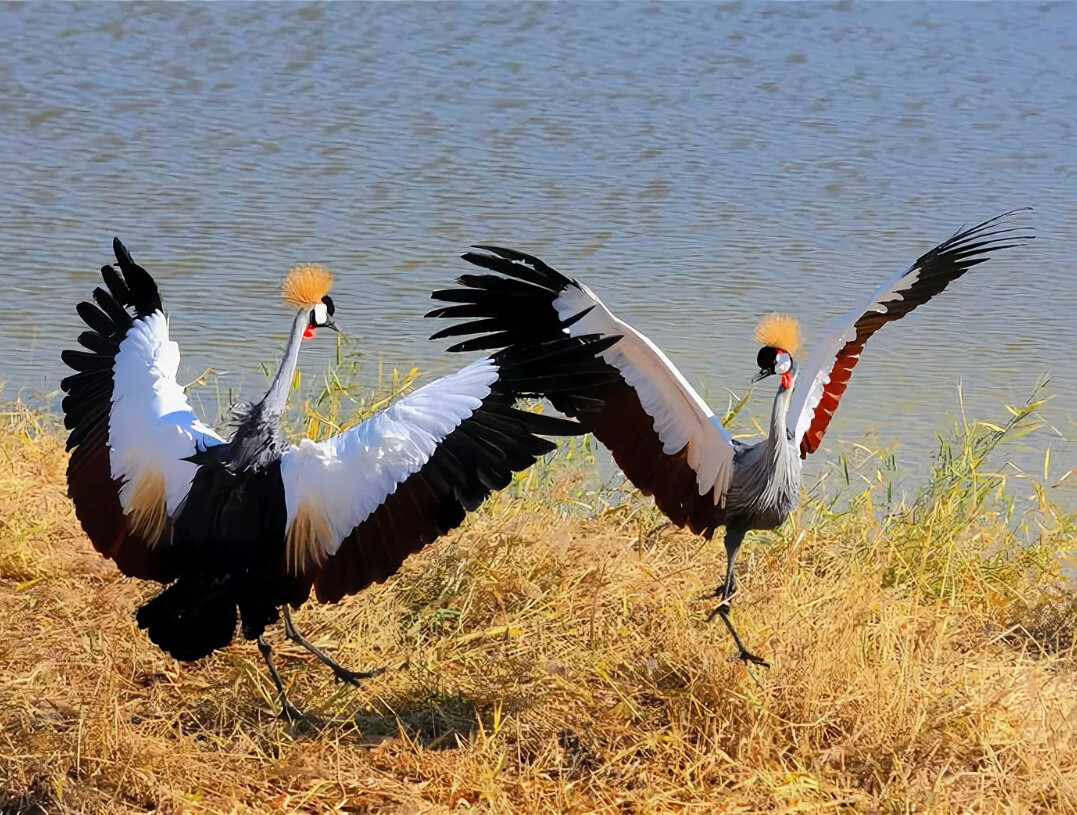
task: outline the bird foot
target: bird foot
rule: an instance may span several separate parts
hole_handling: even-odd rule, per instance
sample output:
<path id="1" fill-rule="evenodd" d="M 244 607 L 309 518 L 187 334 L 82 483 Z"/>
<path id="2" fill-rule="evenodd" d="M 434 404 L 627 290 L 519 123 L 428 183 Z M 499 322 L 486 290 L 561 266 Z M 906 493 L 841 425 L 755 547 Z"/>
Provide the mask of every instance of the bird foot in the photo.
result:
<path id="1" fill-rule="evenodd" d="M 374 669 L 369 671 L 361 672 L 351 671 L 339 665 L 332 666 L 337 683 L 338 682 L 348 684 L 358 687 L 361 681 L 371 679 L 381 675 L 387 671 L 385 667 Z"/>
<path id="2" fill-rule="evenodd" d="M 771 667 L 769 663 L 762 658 L 750 652 L 745 649 L 741 648 L 737 654 L 728 658 L 728 662 L 742 661 L 746 663 L 750 663 L 767 668 Z"/>
<path id="3" fill-rule="evenodd" d="M 741 661 L 758 665 L 769 668 L 771 666 L 765 660 L 747 650 L 729 617 L 730 606 L 728 601 L 724 601 L 708 615 L 707 622 L 711 621 L 716 617 L 720 617 L 726 626 L 738 649 L 738 653 L 729 658 L 729 662 Z"/>
<path id="4" fill-rule="evenodd" d="M 358 687 L 361 681 L 373 678 L 382 674 L 386 671 L 385 667 L 363 672 L 349 671 L 324 652 L 310 642 L 297 630 L 292 622 L 288 606 L 283 606 L 282 611 L 286 637 L 305 649 L 333 671 L 336 681 Z"/>

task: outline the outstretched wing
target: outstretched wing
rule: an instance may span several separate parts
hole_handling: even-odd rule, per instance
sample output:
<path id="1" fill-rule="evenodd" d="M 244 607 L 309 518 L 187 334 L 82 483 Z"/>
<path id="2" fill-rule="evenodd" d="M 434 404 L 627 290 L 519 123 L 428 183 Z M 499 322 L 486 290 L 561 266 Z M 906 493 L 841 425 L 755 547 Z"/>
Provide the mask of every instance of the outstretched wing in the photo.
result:
<path id="1" fill-rule="evenodd" d="M 789 428 L 803 458 L 818 448 L 842 396 L 867 340 L 884 325 L 901 318 L 945 289 L 947 285 L 974 266 L 988 260 L 989 253 L 1022 245 L 1035 236 L 1017 227 L 1000 228 L 1000 223 L 1014 212 L 1008 212 L 961 231 L 921 256 L 911 267 L 893 276 L 882 284 L 866 303 L 834 321 L 823 342 L 818 345 L 798 378 L 804 384 L 795 386 L 789 413 Z"/>
<path id="2" fill-rule="evenodd" d="M 291 573 L 316 572 L 315 585 L 319 600 L 332 602 L 394 574 L 406 557 L 460 524 L 468 511 L 476 509 L 492 492 L 509 484 L 513 472 L 524 470 L 556 446 L 538 435 L 572 435 L 584 431 L 578 423 L 515 409 L 516 396 L 534 394 L 533 382 L 539 381 L 554 391 L 579 389 L 588 381 L 602 381 L 602 372 L 594 363 L 595 349 L 609 343 L 592 338 L 561 339 L 553 343 L 497 354 L 420 388 L 355 427 L 319 443 L 306 440 L 286 451 L 279 464 L 287 505 L 286 560 Z"/>
<path id="3" fill-rule="evenodd" d="M 175 576 L 175 565 L 167 545 L 172 517 L 188 491 L 197 466 L 184 459 L 222 440 L 195 417 L 175 377 L 180 359 L 178 345 L 170 340 L 158 290 L 151 276 L 135 262 L 117 238 L 113 244 L 118 267 L 103 266 L 102 273 L 107 289 L 95 288 L 92 302 L 81 302 L 76 309 L 88 327 L 77 340 L 84 349 L 63 351 L 62 360 L 77 372 L 62 380 L 61 387 L 67 394 L 62 403 L 69 435 L 68 493 L 75 505 L 76 514 L 97 551 L 114 560 L 124 574 L 166 582 Z"/>
<path id="4" fill-rule="evenodd" d="M 435 292 L 433 298 L 458 304 L 433 310 L 427 317 L 470 318 L 468 322 L 439 331 L 431 339 L 464 335 L 481 334 L 452 346 L 451 351 L 514 346 L 562 336 L 596 335 L 616 340 L 599 355 L 613 378 L 608 385 L 584 393 L 601 400 L 601 407 L 577 411 L 560 394 L 547 394 L 556 408 L 579 419 L 609 449 L 624 473 L 644 494 L 654 495 L 658 507 L 675 523 L 705 534 L 712 534 L 733 475 L 734 450 L 731 437 L 716 416 L 665 355 L 649 339 L 615 316 L 588 287 L 559 273 L 539 259 L 517 251 L 491 246 L 478 246 L 482 253 L 467 252 L 462 258 L 497 275 L 464 275 L 457 280 L 463 288 Z"/>

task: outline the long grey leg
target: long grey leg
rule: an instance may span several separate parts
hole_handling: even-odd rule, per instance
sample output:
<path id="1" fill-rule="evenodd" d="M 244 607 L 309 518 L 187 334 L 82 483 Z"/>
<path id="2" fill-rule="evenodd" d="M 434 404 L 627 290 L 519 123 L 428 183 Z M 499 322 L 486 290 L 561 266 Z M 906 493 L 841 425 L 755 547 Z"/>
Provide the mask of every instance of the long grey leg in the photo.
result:
<path id="1" fill-rule="evenodd" d="M 385 667 L 365 672 L 356 672 L 346 669 L 306 639 L 293 625 L 288 607 L 286 605 L 282 607 L 282 612 L 286 637 L 310 652 L 320 661 L 332 669 L 337 680 L 353 685 L 358 686 L 360 681 L 375 677 L 385 672 Z"/>
<path id="2" fill-rule="evenodd" d="M 259 649 L 278 692 L 280 702 L 282 709 L 281 716 L 293 723 L 298 720 L 303 718 L 303 714 L 289 702 L 281 680 L 271 658 L 271 648 L 261 635 L 257 640 Z"/>
<path id="3" fill-rule="evenodd" d="M 728 606 L 737 589 L 737 583 L 735 575 L 735 562 L 747 531 L 747 524 L 731 521 L 726 527 L 724 542 L 727 558 L 727 569 L 723 586 L 715 590 L 715 596 L 719 598 L 722 605 Z M 718 613 L 716 609 L 707 620 L 709 621 Z"/>
<path id="4" fill-rule="evenodd" d="M 735 641 L 739 652 L 730 660 L 741 660 L 768 667 L 768 663 L 760 657 L 749 652 L 745 647 L 730 619 L 730 603 L 737 589 L 734 567 L 737 555 L 748 530 L 746 524 L 731 522 L 726 525 L 725 546 L 727 557 L 727 570 L 723 586 L 716 590 L 715 595 L 720 598 L 720 604 L 707 616 L 707 622 L 711 622 L 716 617 L 720 616 Z"/>

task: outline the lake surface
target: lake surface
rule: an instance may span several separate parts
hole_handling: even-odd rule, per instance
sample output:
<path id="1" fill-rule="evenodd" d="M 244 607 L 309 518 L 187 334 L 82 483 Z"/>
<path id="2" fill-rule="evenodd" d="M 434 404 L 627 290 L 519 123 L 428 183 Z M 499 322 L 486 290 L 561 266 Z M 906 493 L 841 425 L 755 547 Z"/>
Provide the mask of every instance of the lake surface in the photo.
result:
<path id="1" fill-rule="evenodd" d="M 755 369 L 754 323 L 767 310 L 793 311 L 810 333 L 853 306 L 888 275 L 961 226 L 1019 206 L 1036 208 L 1019 219 L 1039 235 L 1032 245 L 1001 254 L 871 341 L 818 459 L 833 459 L 837 439 L 900 440 L 899 457 L 913 472 L 924 472 L 962 383 L 968 415 L 997 421 L 1048 372 L 1055 398 L 1043 413 L 1054 426 L 1024 440 L 1013 460 L 1042 476 L 1044 448 L 1052 446 L 1051 480 L 1077 465 L 1077 351 L 1077 16 L 1068 4 L 482 4 L 27 4 L 0 7 L 0 230 L 0 363 L 1 397 L 55 390 L 64 371 L 57 356 L 81 330 L 73 306 L 94 287 L 114 234 L 156 275 L 184 356 L 181 380 L 212 366 L 225 384 L 251 395 L 264 386 L 263 364 L 275 366 L 291 316 L 277 297 L 279 277 L 298 260 L 320 260 L 335 271 L 339 323 L 369 354 L 368 377 L 383 365 L 442 371 L 465 362 L 424 339 L 440 326 L 422 318 L 433 291 L 467 269 L 457 255 L 472 243 L 498 243 L 528 250 L 593 286 L 620 315 L 651 336 L 720 409 L 727 387 L 742 393 Z M 332 354 L 328 340 L 302 358 L 308 374 L 322 370 Z M 758 391 L 746 412 L 765 423 L 772 393 Z"/>

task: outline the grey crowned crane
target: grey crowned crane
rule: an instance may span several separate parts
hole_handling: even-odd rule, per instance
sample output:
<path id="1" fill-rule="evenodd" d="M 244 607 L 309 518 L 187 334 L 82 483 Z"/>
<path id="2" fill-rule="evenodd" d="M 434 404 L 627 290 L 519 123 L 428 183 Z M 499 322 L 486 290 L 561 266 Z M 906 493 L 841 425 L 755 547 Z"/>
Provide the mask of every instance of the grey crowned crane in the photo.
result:
<path id="1" fill-rule="evenodd" d="M 478 334 L 451 347 L 450 351 L 513 348 L 566 336 L 597 335 L 616 340 L 610 347 L 594 349 L 614 379 L 586 391 L 599 402 L 574 403 L 567 391 L 546 394 L 554 407 L 584 424 L 610 451 L 627 478 L 645 495 L 652 495 L 659 509 L 674 523 L 709 538 L 724 525 L 727 568 L 723 584 L 714 592 L 720 603 L 708 619 L 720 615 L 738 647 L 734 658 L 766 666 L 767 662 L 747 650 L 729 618 L 729 604 L 736 591 L 734 565 L 747 531 L 778 528 L 800 500 L 801 460 L 818 448 L 868 339 L 883 326 L 905 316 L 994 252 L 1020 245 L 1033 236 L 1003 223 L 1009 212 L 959 232 L 920 257 L 912 266 L 887 278 L 863 304 L 835 320 L 804 366 L 798 362 L 799 330 L 795 319 L 784 315 L 766 316 L 757 328 L 759 378 L 779 376 L 767 438 L 753 445 L 736 441 L 664 353 L 646 337 L 615 316 L 589 287 L 561 274 L 536 257 L 496 246 L 477 246 L 462 258 L 493 273 L 459 277 L 462 288 L 434 292 L 433 298 L 455 304 L 432 310 L 427 317 L 470 319 L 436 333 L 432 339 Z"/>
<path id="2" fill-rule="evenodd" d="M 286 635 L 333 669 L 337 679 L 354 684 L 379 672 L 357 673 L 345 669 L 306 640 L 292 625 L 288 607 L 299 607 L 313 590 L 321 602 L 333 602 L 393 575 L 406 557 L 460 524 L 467 513 L 556 446 L 543 436 L 581 433 L 578 423 L 516 409 L 515 400 L 540 386 L 580 409 L 591 402 L 572 395 L 605 375 L 594 351 L 609 345 L 610 339 L 560 337 L 494 354 L 412 392 L 363 422 L 321 442 L 287 443 L 280 424 L 302 343 L 323 327 L 335 328 L 329 271 L 315 265 L 296 266 L 283 281 L 282 296 L 293 312 L 284 358 L 263 399 L 234 408 L 234 429 L 227 440 L 197 418 L 176 378 L 180 357 L 154 280 L 115 239 L 116 264 L 101 268 L 105 284 L 76 309 L 89 328 L 77 338 L 84 350 L 66 350 L 61 357 L 76 372 L 63 380 L 65 425 L 69 430 L 68 490 L 80 522 L 95 548 L 127 575 L 168 586 L 137 610 L 137 622 L 154 643 L 179 660 L 197 660 L 231 643 L 239 620 L 244 638 L 256 640 L 278 692 L 284 715 L 294 716 L 262 633 L 283 614 Z"/>

